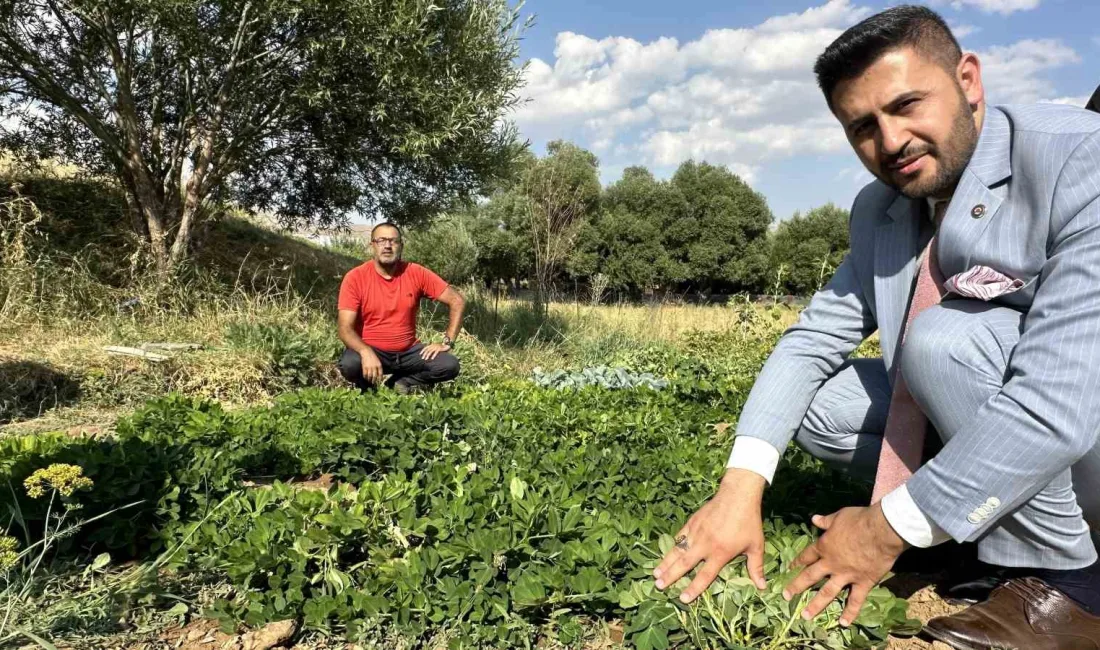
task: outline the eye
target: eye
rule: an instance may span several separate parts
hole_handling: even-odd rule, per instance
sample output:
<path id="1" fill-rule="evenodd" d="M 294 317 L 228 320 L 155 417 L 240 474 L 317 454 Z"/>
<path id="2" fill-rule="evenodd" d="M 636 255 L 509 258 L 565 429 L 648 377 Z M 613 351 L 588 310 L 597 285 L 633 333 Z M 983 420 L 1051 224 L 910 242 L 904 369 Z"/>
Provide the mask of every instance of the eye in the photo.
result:
<path id="1" fill-rule="evenodd" d="M 898 106 L 898 110 L 905 110 L 911 107 L 919 100 L 915 98 L 910 98 L 902 101 Z"/>

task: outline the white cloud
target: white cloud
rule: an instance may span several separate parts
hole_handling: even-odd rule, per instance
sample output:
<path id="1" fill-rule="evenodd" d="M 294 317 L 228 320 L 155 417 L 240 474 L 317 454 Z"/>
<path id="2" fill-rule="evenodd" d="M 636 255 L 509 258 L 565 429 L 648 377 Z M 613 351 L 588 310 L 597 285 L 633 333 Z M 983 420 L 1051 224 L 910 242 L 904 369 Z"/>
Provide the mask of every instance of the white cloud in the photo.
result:
<path id="1" fill-rule="evenodd" d="M 956 39 L 961 40 L 969 36 L 981 31 L 981 28 L 974 25 L 966 24 L 957 24 L 949 21 L 949 26 Z"/>
<path id="2" fill-rule="evenodd" d="M 598 41 L 572 32 L 563 32 L 557 36 L 555 53 L 556 61 L 553 67 L 538 58 L 529 63 L 526 75 L 526 91 L 532 100 L 517 112 L 517 118 L 520 123 L 552 122 L 564 117 L 589 114 L 621 108 L 668 82 L 682 78 L 683 72 L 677 39 L 663 38 L 645 45 L 633 39 L 620 37 L 610 37 Z"/>
<path id="3" fill-rule="evenodd" d="M 1004 15 L 1008 15 L 1014 12 L 1030 10 L 1037 8 L 1040 4 L 1040 0 L 953 0 L 952 7 L 958 10 L 968 7 L 972 7 L 987 13 L 998 13 Z"/>
<path id="4" fill-rule="evenodd" d="M 843 132 L 827 108 L 812 73 L 814 59 L 846 28 L 871 12 L 849 0 L 831 0 L 803 12 L 773 17 L 754 27 L 709 30 L 697 39 L 682 43 L 670 37 L 644 43 L 617 35 L 598 40 L 569 31 L 557 35 L 554 62 L 533 60 L 528 68 L 526 93 L 533 99 L 515 116 L 524 135 L 535 140 L 568 137 L 597 152 L 608 170 L 627 163 L 669 167 L 691 158 L 722 164 L 753 178 L 762 166 L 776 160 L 808 154 L 825 154 L 849 151 Z M 1056 98 L 1058 93 L 1046 77 L 1053 68 L 1080 62 L 1078 54 L 1058 40 L 1028 40 L 978 51 L 991 104 Z M 978 29 L 964 24 L 954 26 L 956 34 L 967 35 Z M 983 6 L 1023 5 L 1027 2 L 994 3 L 987 0 Z"/>
<path id="5" fill-rule="evenodd" d="M 831 0 L 824 5 L 810 8 L 800 13 L 793 13 L 769 18 L 760 26 L 760 30 L 766 32 L 781 32 L 834 27 L 840 25 L 847 26 L 855 23 L 871 14 L 871 9 L 864 7 L 853 7 L 848 0 Z"/>
<path id="6" fill-rule="evenodd" d="M 1043 40 L 1024 40 L 1008 46 L 996 46 L 977 53 L 983 66 L 982 78 L 985 84 L 987 101 L 993 104 L 1015 102 L 1033 102 L 1056 95 L 1053 85 L 1044 74 L 1051 69 L 1080 62 L 1081 58 L 1073 49 L 1056 40 L 1047 39 Z"/>
<path id="7" fill-rule="evenodd" d="M 1047 103 L 1067 105 L 1083 108 L 1089 101 L 1089 96 L 1072 96 L 1070 97 L 1063 97 L 1047 100 L 1041 100 L 1042 103 Z"/>
<path id="8" fill-rule="evenodd" d="M 855 186 L 860 187 L 867 184 L 873 179 L 873 175 L 864 167 L 860 166 L 843 168 L 836 175 L 836 180 L 846 181 Z"/>

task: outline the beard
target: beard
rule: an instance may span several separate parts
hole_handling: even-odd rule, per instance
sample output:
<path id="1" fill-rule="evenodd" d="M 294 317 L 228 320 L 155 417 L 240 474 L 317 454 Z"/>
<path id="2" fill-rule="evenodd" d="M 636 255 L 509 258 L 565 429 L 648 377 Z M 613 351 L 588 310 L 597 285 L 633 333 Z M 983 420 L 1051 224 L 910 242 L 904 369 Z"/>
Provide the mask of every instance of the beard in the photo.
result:
<path id="1" fill-rule="evenodd" d="M 889 171 L 878 175 L 881 180 L 909 198 L 916 199 L 943 196 L 951 193 L 957 185 L 976 148 L 979 136 L 969 104 L 959 88 L 959 106 L 953 117 L 950 134 L 944 143 L 940 146 L 924 143 L 911 145 L 890 160 L 887 164 L 924 153 L 932 157 L 937 161 L 935 174 L 929 179 L 919 177 L 903 186 L 895 182 Z"/>

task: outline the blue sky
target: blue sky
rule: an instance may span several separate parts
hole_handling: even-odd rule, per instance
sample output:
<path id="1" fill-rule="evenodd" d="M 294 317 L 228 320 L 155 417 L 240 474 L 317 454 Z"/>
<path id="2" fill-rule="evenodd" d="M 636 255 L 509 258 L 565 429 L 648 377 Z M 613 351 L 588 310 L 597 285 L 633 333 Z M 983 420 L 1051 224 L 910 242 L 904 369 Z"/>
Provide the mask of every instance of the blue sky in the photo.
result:
<path id="1" fill-rule="evenodd" d="M 627 166 L 641 164 L 667 178 L 681 161 L 691 158 L 728 166 L 764 195 L 778 220 L 830 201 L 846 207 L 870 177 L 852 153 L 814 84 L 811 67 L 817 54 L 849 25 L 892 4 L 839 0 L 755 3 L 714 0 L 528 0 L 523 15 L 534 14 L 536 22 L 524 35 L 521 58 L 528 63 L 525 105 L 511 117 L 541 156 L 549 139 L 569 139 L 593 151 L 600 158 L 603 183 L 615 182 Z M 940 0 L 929 3 L 948 20 L 964 48 L 980 55 L 989 103 L 1053 101 L 1082 105 L 1100 82 L 1100 2 L 1061 0 Z"/>

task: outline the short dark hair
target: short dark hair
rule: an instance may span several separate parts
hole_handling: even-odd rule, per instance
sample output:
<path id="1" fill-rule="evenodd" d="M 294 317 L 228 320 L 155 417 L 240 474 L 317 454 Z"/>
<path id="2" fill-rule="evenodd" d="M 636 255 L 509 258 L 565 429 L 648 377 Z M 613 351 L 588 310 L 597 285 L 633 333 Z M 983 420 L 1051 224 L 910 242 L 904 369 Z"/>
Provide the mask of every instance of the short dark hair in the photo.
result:
<path id="1" fill-rule="evenodd" d="M 399 237 L 403 238 L 403 234 L 401 228 L 394 223 L 387 221 L 376 224 L 373 226 L 370 232 L 370 239 L 373 240 L 374 236 L 376 230 L 382 227 L 389 227 L 393 228 L 398 231 Z"/>
<path id="2" fill-rule="evenodd" d="M 924 6 L 900 5 L 871 16 L 848 29 L 829 45 L 816 61 L 814 69 L 818 84 L 825 96 L 829 109 L 833 110 L 832 94 L 839 83 L 856 78 L 887 52 L 907 46 L 936 61 L 953 73 L 963 54 L 958 42 L 942 17 Z"/>

